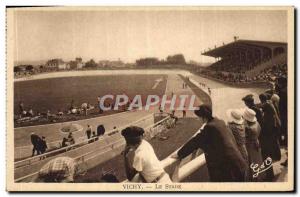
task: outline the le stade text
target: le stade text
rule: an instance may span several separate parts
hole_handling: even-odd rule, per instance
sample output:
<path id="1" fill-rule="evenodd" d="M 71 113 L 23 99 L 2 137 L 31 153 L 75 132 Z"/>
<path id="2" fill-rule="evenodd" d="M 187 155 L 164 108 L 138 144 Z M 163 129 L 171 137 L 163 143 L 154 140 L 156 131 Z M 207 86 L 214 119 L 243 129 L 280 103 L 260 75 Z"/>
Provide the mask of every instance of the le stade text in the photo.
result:
<path id="1" fill-rule="evenodd" d="M 139 183 L 137 184 L 123 184 L 123 189 L 126 190 L 180 190 L 182 189 L 181 184 L 165 184 L 161 183 L 149 184 L 143 184 Z"/>
<path id="2" fill-rule="evenodd" d="M 194 107 L 195 99 L 195 95 L 171 95 L 173 96 L 169 97 L 166 95 L 159 96 L 157 95 L 148 95 L 146 99 L 143 104 L 142 95 L 135 95 L 133 99 L 131 101 L 128 96 L 124 94 L 121 95 L 105 95 L 101 97 L 99 103 L 99 107 L 104 111 L 114 110 L 118 110 L 120 108 L 119 107 L 127 105 L 128 106 L 128 110 L 136 109 L 141 110 L 149 110 L 151 107 L 158 106 L 163 110 L 167 107 L 171 110 L 194 110 L 198 109 Z M 106 102 L 114 101 L 115 99 L 114 105 L 110 105 L 108 106 L 107 107 Z"/>

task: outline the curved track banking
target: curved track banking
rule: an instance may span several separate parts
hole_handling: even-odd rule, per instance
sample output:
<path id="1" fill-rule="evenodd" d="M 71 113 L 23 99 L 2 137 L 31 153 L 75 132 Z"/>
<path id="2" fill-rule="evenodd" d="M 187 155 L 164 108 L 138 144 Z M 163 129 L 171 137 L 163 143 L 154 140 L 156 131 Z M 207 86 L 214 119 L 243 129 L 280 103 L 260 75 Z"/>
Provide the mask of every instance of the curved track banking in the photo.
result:
<path id="1" fill-rule="evenodd" d="M 225 120 L 226 122 L 225 111 L 230 108 L 243 108 L 244 104 L 241 98 L 248 94 L 253 94 L 257 102 L 258 100 L 258 94 L 265 90 L 261 88 L 242 88 L 229 86 L 215 81 L 198 76 L 186 71 L 180 70 L 137 70 L 135 71 L 131 70 L 127 71 L 121 70 L 120 72 L 116 71 L 96 71 L 96 73 L 92 71 L 88 71 L 65 73 L 49 73 L 42 76 L 35 76 L 31 79 L 25 79 L 30 80 L 40 79 L 46 77 L 58 77 L 73 76 L 100 75 L 125 74 L 129 75 L 134 74 L 166 74 L 168 77 L 165 94 L 194 94 L 195 89 L 188 88 L 183 90 L 181 88 L 183 82 L 179 75 L 189 78 L 194 85 L 208 93 L 207 87 L 211 88 L 211 95 L 210 95 L 212 102 L 214 115 Z M 136 111 L 134 112 L 127 112 L 94 118 L 76 121 L 75 122 L 83 125 L 90 124 L 95 127 L 100 122 L 107 125 L 108 130 L 115 126 L 116 119 L 118 119 L 118 124 L 121 126 L 137 120 L 148 115 L 154 111 Z M 15 130 L 15 134 L 21 130 L 29 132 L 35 129 L 37 133 L 40 131 L 47 133 L 51 133 L 51 131 L 56 130 L 64 124 L 70 124 L 70 121 L 65 123 L 60 123 L 48 125 L 33 126 L 29 127 L 17 128 Z M 197 98 L 196 104 L 202 104 L 201 98 Z M 111 157 L 102 157 L 108 159 L 113 157 L 114 153 L 110 153 L 110 150 L 107 154 L 113 156 Z M 193 111 L 186 114 L 191 117 L 194 117 Z M 205 83 L 206 87 L 201 86 L 200 83 Z M 81 152 L 88 147 L 89 146 L 82 148 Z M 65 152 L 68 156 L 71 153 Z M 80 135 L 84 135 L 83 131 Z M 180 116 L 178 112 L 175 113 Z M 110 142 L 106 142 L 104 145 Z M 100 162 L 106 161 L 104 160 Z"/>
<path id="2" fill-rule="evenodd" d="M 106 75 L 118 75 L 147 74 L 151 75 L 156 74 L 163 74 L 168 75 L 168 78 L 166 88 L 166 94 L 170 94 L 171 91 L 175 94 L 193 94 L 192 90 L 189 88 L 185 90 L 181 90 L 182 80 L 176 75 L 188 76 L 194 84 L 205 91 L 207 91 L 207 88 L 200 87 L 199 82 L 206 84 L 206 87 L 211 87 L 211 97 L 213 105 L 213 109 L 214 115 L 225 120 L 226 120 L 225 111 L 230 108 L 242 108 L 244 105 L 241 99 L 247 94 L 253 94 L 258 101 L 258 94 L 265 90 L 261 88 L 237 88 L 208 79 L 195 75 L 187 71 L 181 70 L 170 70 L 162 69 L 160 70 L 116 70 L 108 71 L 110 70 L 98 71 L 76 71 L 41 74 L 24 79 L 16 79 L 15 81 L 35 80 L 48 78 L 65 77 L 77 76 Z M 46 135 L 47 142 L 57 141 L 62 139 L 65 135 L 58 130 L 64 125 L 71 123 L 69 121 L 64 123 L 59 123 L 44 125 L 24 127 L 14 129 L 15 149 L 15 153 L 18 153 L 16 148 L 22 149 L 22 146 L 31 146 L 29 138 L 30 132 L 34 132 L 40 135 Z M 104 124 L 108 131 L 115 126 L 118 127 L 128 124 L 128 122 L 133 122 L 152 113 L 148 111 L 135 111 L 133 112 L 125 112 L 111 115 L 76 121 L 72 122 L 80 124 L 84 127 L 83 131 L 75 133 L 75 137 L 81 137 L 85 135 L 85 127 L 88 123 L 95 128 L 99 123 Z M 196 104 L 201 104 L 201 98 L 197 98 Z M 193 112 L 187 112 L 188 116 L 193 116 Z M 24 132 L 28 136 L 28 139 L 24 138 Z"/>

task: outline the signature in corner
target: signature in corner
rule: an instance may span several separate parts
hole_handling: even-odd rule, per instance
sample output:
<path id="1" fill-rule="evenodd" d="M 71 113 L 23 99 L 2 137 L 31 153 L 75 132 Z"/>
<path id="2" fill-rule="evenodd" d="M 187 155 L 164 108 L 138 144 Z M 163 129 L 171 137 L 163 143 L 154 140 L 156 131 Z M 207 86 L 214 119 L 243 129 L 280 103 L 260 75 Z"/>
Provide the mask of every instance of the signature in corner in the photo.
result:
<path id="1" fill-rule="evenodd" d="M 253 171 L 254 172 L 253 177 L 254 178 L 255 178 L 261 173 L 267 170 L 273 166 L 272 160 L 273 159 L 269 157 L 267 158 L 266 158 L 264 162 L 261 165 L 257 164 L 251 163 L 250 167 Z"/>

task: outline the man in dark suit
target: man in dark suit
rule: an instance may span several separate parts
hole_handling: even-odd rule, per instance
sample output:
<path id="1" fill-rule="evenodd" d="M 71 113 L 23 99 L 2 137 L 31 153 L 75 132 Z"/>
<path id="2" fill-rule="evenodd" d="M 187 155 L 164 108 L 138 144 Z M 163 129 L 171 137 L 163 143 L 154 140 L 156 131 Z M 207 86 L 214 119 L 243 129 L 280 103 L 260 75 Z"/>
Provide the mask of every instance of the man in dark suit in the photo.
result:
<path id="1" fill-rule="evenodd" d="M 279 112 L 281 120 L 281 126 L 280 141 L 281 145 L 285 146 L 287 150 L 288 142 L 288 130 L 287 126 L 288 122 L 288 118 L 287 107 L 288 109 L 287 102 L 287 92 L 288 94 L 287 85 L 287 78 L 285 77 L 279 77 L 277 80 L 277 90 L 280 98 L 279 105 Z M 288 165 L 288 161 L 287 159 L 280 165 L 286 166 Z"/>
<path id="2" fill-rule="evenodd" d="M 261 105 L 264 115 L 264 116 L 260 138 L 261 151 L 263 159 L 265 160 L 270 157 L 274 163 L 274 161 L 279 161 L 281 158 L 281 154 L 280 147 L 278 141 L 280 122 L 278 115 L 272 103 L 268 100 L 268 96 L 264 93 L 259 95 L 259 99 L 261 100 Z M 270 182 L 274 180 L 274 175 L 273 166 L 266 171 L 266 181 Z"/>
<path id="3" fill-rule="evenodd" d="M 200 148 L 204 151 L 210 179 L 213 182 L 242 182 L 246 180 L 248 168 L 248 164 L 244 160 L 241 154 L 238 149 L 233 135 L 230 130 L 226 126 L 224 121 L 216 118 L 212 117 L 212 111 L 210 106 L 206 105 L 201 105 L 198 110 L 195 110 L 195 114 L 202 120 L 205 125 L 199 134 L 198 134 L 190 140 L 177 152 L 177 156 L 173 156 L 182 159 L 191 154 L 195 150 Z"/>
<path id="4" fill-rule="evenodd" d="M 41 138 L 39 136 L 32 132 L 30 138 L 31 138 L 31 142 L 33 146 L 32 152 L 32 156 L 34 156 L 36 150 L 38 156 L 39 154 L 40 156 L 41 152 L 39 144 L 41 143 Z"/>
<path id="5" fill-rule="evenodd" d="M 287 78 L 285 77 L 282 77 L 278 78 L 277 86 L 278 92 L 280 98 L 279 105 L 279 110 L 281 121 L 281 135 L 283 138 L 281 141 L 282 145 L 287 146 L 287 108 Z"/>
<path id="6" fill-rule="evenodd" d="M 92 129 L 90 125 L 87 125 L 86 136 L 87 134 L 87 139 L 90 139 L 92 133 Z"/>
<path id="7" fill-rule="evenodd" d="M 105 131 L 105 129 L 103 125 L 102 124 L 98 126 L 97 129 L 97 136 L 99 136 L 104 135 Z"/>

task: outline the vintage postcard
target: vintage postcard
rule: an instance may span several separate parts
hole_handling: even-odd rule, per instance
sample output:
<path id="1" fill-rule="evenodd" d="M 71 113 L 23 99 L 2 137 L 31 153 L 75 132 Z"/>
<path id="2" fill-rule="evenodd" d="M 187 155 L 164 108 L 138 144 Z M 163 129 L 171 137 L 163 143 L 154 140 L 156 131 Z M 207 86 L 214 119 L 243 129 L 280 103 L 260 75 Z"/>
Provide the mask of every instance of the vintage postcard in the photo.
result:
<path id="1" fill-rule="evenodd" d="M 6 7 L 7 92 L 7 191 L 52 191 L 145 192 L 262 191 L 295 191 L 294 141 L 294 7 L 82 7 L 59 7 Z"/>

